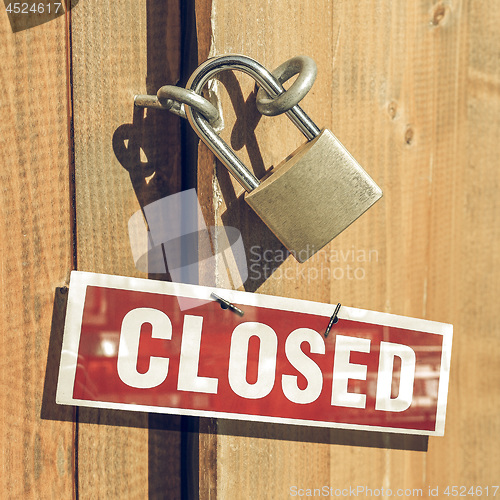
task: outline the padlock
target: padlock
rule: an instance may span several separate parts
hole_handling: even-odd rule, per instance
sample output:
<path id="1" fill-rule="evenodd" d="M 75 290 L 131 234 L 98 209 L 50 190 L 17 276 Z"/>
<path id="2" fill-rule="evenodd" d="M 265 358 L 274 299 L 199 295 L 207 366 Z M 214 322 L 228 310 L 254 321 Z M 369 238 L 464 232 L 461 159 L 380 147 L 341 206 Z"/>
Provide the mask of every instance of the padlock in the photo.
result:
<path id="1" fill-rule="evenodd" d="M 262 181 L 256 179 L 200 113 L 187 106 L 186 114 L 191 124 L 200 137 L 237 179 L 247 191 L 245 200 L 299 262 L 304 262 L 327 244 L 360 216 L 382 196 L 382 191 L 331 132 L 326 129 L 320 130 L 297 104 L 286 109 L 286 113 L 309 141 L 282 162 L 271 169 Z M 252 76 L 263 89 L 272 97 L 286 94 L 280 82 L 264 67 L 249 57 L 238 55 L 227 55 L 209 59 L 193 73 L 186 88 L 200 94 L 206 82 L 219 72 L 230 69 L 238 69 Z M 286 78 L 299 72 L 302 64 L 313 60 L 301 56 L 281 65 L 295 68 Z M 287 93 L 296 85 L 300 88 L 302 73 Z"/>

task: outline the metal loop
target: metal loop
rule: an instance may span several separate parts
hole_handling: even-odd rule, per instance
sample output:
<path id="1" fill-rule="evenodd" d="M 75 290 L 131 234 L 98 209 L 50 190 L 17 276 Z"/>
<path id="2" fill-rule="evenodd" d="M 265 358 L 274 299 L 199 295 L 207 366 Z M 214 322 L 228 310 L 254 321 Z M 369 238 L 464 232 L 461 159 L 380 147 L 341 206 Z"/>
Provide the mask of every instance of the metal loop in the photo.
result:
<path id="1" fill-rule="evenodd" d="M 191 90 L 171 85 L 167 85 L 160 88 L 157 93 L 158 100 L 164 106 L 169 107 L 169 111 L 182 117 L 187 119 L 185 105 L 189 106 L 204 116 L 213 127 L 219 119 L 219 113 L 216 107 L 205 98 Z"/>
<path id="2" fill-rule="evenodd" d="M 156 96 L 152 95 L 136 95 L 134 101 L 135 105 L 139 107 L 145 107 L 159 109 L 169 111 L 178 116 L 187 119 L 185 105 L 191 107 L 197 112 L 204 116 L 216 130 L 220 127 L 221 121 L 219 113 L 216 107 L 205 98 L 193 91 L 179 87 L 170 85 L 166 85 L 159 89 Z"/>
<path id="3" fill-rule="evenodd" d="M 260 88 L 257 94 L 256 104 L 260 113 L 267 116 L 275 116 L 288 111 L 300 102 L 310 90 L 316 78 L 317 72 L 317 67 L 315 61 L 311 58 L 307 56 L 296 56 L 286 61 L 273 71 L 272 75 L 282 84 L 295 75 L 300 74 L 290 88 L 276 98 L 270 98 L 263 88 Z"/>

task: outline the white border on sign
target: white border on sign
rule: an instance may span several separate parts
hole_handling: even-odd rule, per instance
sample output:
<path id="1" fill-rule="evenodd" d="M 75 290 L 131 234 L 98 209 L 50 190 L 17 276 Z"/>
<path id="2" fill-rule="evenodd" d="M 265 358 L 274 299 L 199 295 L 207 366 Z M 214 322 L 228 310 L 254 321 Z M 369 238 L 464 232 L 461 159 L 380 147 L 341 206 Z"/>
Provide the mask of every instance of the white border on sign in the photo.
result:
<path id="1" fill-rule="evenodd" d="M 337 316 L 342 319 L 442 335 L 443 339 L 436 419 L 436 426 L 434 431 L 339 423 L 221 412 L 130 404 L 91 401 L 74 399 L 73 393 L 84 306 L 87 286 L 94 286 L 168 295 L 213 301 L 212 292 L 219 294 L 231 303 L 317 315 L 328 318 L 333 315 L 336 305 L 282 297 L 196 285 L 158 281 L 138 278 L 72 271 L 71 275 L 56 398 L 58 404 L 122 410 L 220 418 L 321 427 L 388 432 L 410 434 L 442 436 L 444 432 L 450 368 L 453 326 L 448 324 L 343 306 Z"/>

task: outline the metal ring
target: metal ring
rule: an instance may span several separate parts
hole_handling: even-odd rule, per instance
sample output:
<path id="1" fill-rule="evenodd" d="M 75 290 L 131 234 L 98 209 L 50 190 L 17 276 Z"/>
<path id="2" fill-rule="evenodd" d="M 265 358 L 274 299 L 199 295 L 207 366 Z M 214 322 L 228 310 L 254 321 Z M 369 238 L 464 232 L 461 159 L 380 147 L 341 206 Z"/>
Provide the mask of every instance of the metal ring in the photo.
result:
<path id="1" fill-rule="evenodd" d="M 290 59 L 282 64 L 272 72 L 272 75 L 282 84 L 295 75 L 299 74 L 296 80 L 289 89 L 277 97 L 273 98 L 269 98 L 265 90 L 261 87 L 258 92 L 256 101 L 257 107 L 260 113 L 267 116 L 275 116 L 288 111 L 300 102 L 310 90 L 316 78 L 317 72 L 317 67 L 315 61 L 311 58 L 307 56 L 297 56 Z"/>
<path id="2" fill-rule="evenodd" d="M 162 106 L 171 112 L 177 115 L 187 119 L 185 105 L 189 106 L 199 113 L 203 115 L 214 128 L 219 120 L 219 113 L 216 107 L 206 99 L 192 90 L 170 85 L 167 85 L 160 88 L 157 93 L 158 100 Z"/>

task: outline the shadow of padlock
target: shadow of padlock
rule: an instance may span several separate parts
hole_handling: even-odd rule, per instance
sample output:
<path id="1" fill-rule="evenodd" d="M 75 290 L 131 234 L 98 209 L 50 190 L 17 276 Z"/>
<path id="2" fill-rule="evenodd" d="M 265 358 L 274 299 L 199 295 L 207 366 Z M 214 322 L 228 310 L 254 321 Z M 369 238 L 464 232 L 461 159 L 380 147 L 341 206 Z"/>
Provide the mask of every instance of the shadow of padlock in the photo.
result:
<path id="1" fill-rule="evenodd" d="M 232 289 L 236 289 L 242 286 L 248 277 L 247 263 L 241 234 L 236 228 L 219 226 L 207 228 L 199 204 L 195 189 L 190 189 L 155 201 L 133 214 L 128 223 L 129 235 L 132 253 L 136 268 L 142 272 L 155 273 L 169 273 L 174 282 Z M 184 310 L 199 306 L 209 301 L 178 297 L 180 309 Z"/>

